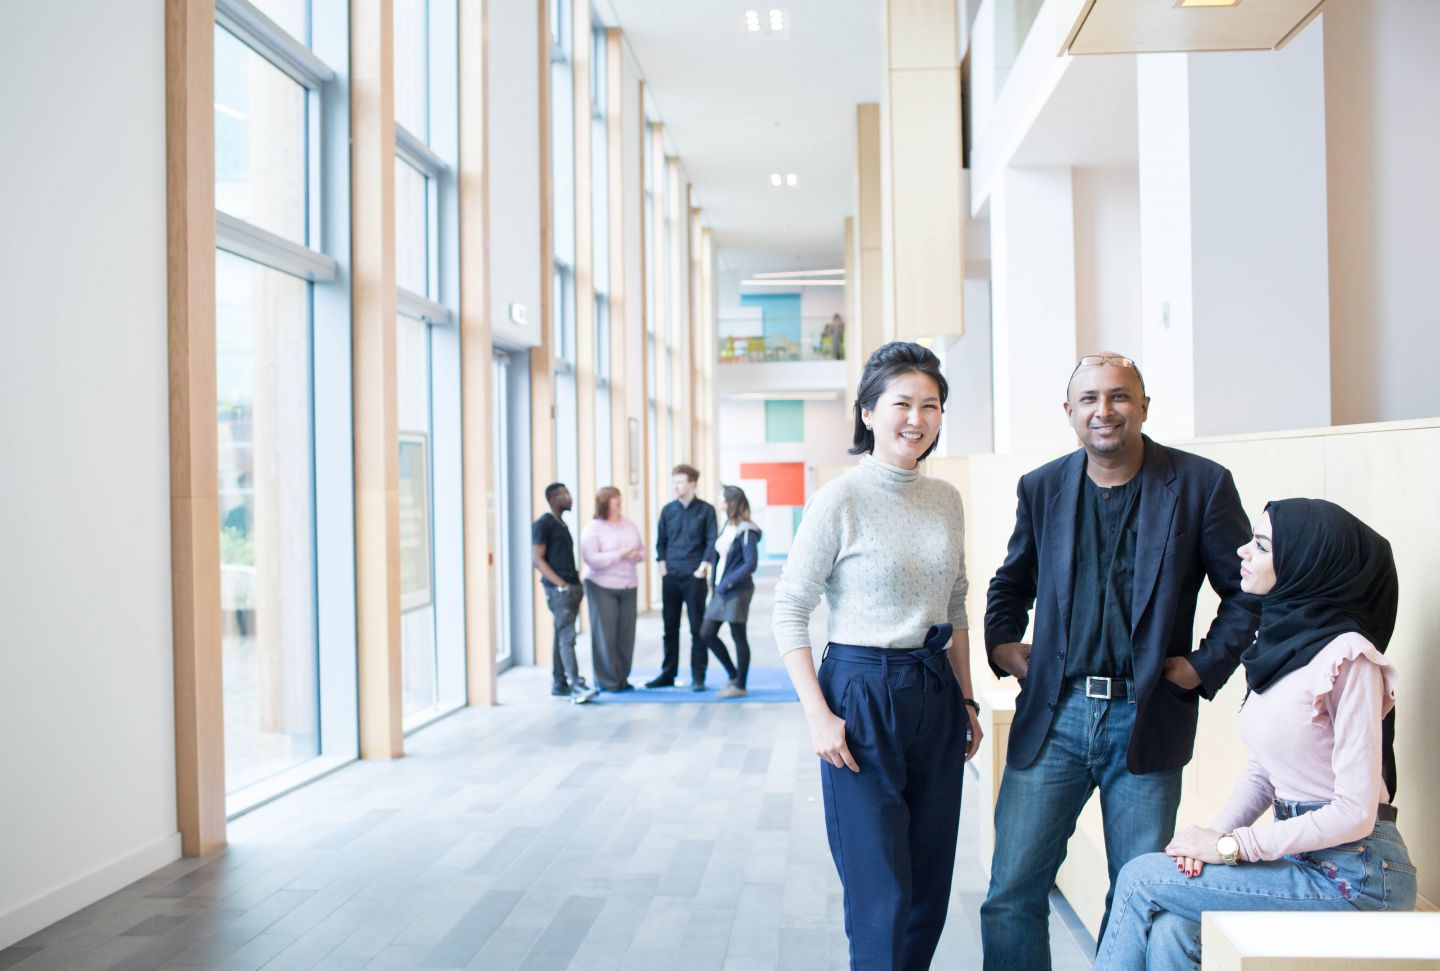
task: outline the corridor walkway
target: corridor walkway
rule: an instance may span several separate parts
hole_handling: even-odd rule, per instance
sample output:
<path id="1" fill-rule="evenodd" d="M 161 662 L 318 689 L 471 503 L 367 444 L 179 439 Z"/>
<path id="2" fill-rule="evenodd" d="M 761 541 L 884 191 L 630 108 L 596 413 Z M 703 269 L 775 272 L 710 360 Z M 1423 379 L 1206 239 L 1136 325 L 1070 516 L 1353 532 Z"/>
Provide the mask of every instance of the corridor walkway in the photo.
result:
<path id="1" fill-rule="evenodd" d="M 464 710 L 407 738 L 407 757 L 393 763 L 361 762 L 232 822 L 230 850 L 210 860 L 182 860 L 1 953 L 0 969 L 203 968 L 246 969 L 472 968 L 487 969 L 825 969 L 846 967 L 840 888 L 826 847 L 816 762 L 798 708 L 791 704 L 573 705 L 548 698 L 548 672 L 527 667 L 501 677 L 502 706 Z M 985 886 L 973 854 L 974 802 L 967 800 L 950 918 L 935 968 L 979 968 L 978 910 Z M 778 664 L 768 626 L 774 572 L 766 570 L 752 612 L 755 664 Z M 1058 918 L 1051 917 L 1058 971 L 1089 967 Z M 641 621 L 638 666 L 659 666 L 659 621 L 649 616 Z"/>

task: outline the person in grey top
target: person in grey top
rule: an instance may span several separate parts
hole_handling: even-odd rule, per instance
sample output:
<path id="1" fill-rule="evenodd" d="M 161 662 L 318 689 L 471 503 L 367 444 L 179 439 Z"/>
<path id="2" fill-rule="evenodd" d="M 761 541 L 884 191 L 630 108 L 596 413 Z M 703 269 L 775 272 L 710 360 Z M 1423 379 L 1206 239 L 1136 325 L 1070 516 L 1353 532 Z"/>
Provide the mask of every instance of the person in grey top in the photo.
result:
<path id="1" fill-rule="evenodd" d="M 964 519 L 960 496 L 951 484 L 921 475 L 918 463 L 935 448 L 948 387 L 935 354 L 916 343 L 892 342 L 879 348 L 867 362 L 857 392 L 853 454 L 864 454 L 857 468 L 816 492 L 800 525 L 776 590 L 774 634 L 807 718 L 814 750 L 819 757 L 829 843 L 842 883 L 852 968 L 928 968 L 944 925 L 954 863 L 964 764 L 977 749 L 982 735 L 971 690 L 964 554 Z M 823 595 L 829 606 L 828 647 L 817 675 L 812 656 L 808 619 Z"/>

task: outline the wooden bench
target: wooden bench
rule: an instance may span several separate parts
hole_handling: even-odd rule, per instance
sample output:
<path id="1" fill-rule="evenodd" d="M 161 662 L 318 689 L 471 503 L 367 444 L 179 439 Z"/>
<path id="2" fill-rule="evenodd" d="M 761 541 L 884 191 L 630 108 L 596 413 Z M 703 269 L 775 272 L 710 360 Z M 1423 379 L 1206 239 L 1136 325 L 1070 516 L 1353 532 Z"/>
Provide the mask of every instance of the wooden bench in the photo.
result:
<path id="1" fill-rule="evenodd" d="M 1360 971 L 1364 969 L 1440 969 L 1440 913 L 1209 912 L 1202 916 L 1203 971 Z"/>

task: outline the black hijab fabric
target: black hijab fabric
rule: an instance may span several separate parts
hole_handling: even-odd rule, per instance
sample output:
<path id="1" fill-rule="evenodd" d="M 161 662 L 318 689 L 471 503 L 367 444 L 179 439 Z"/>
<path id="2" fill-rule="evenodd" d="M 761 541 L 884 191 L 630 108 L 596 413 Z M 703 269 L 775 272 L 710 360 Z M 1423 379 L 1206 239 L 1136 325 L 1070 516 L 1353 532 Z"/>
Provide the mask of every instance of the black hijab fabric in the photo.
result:
<path id="1" fill-rule="evenodd" d="M 1266 508 L 1271 520 L 1275 585 L 1262 599 L 1261 621 L 1255 642 L 1242 657 L 1249 689 L 1261 693 L 1286 675 L 1307 665 L 1322 649 L 1343 633 L 1358 632 L 1384 653 L 1394 631 L 1398 604 L 1398 579 L 1390 544 L 1386 539 L 1338 505 L 1318 499 L 1289 499 L 1270 502 Z M 1392 801 L 1395 795 L 1396 781 L 1393 749 L 1394 710 L 1383 721 L 1382 774 Z"/>

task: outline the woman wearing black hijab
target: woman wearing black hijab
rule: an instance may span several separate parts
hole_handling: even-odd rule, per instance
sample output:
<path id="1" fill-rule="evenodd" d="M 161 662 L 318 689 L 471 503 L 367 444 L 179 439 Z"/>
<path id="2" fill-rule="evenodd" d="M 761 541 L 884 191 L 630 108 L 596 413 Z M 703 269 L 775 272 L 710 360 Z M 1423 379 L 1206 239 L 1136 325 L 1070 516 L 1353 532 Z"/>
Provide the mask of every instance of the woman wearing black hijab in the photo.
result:
<path id="1" fill-rule="evenodd" d="M 1411 910 L 1416 900 L 1416 873 L 1396 826 L 1393 739 L 1395 670 L 1384 654 L 1394 629 L 1399 587 L 1389 542 L 1339 506 L 1322 500 L 1290 499 L 1270 503 L 1255 526 L 1251 541 L 1239 550 L 1243 590 L 1262 597 L 1261 623 L 1255 642 L 1242 658 L 1248 689 L 1239 724 L 1251 756 L 1245 774 L 1211 828 L 1192 827 L 1176 835 L 1164 852 L 1135 858 L 1119 874 L 1111 918 L 1094 967 L 1162 971 L 1200 967 L 1200 914 L 1208 910 Z M 1267 807 L 1274 809 L 1274 824 L 1250 828 Z"/>

